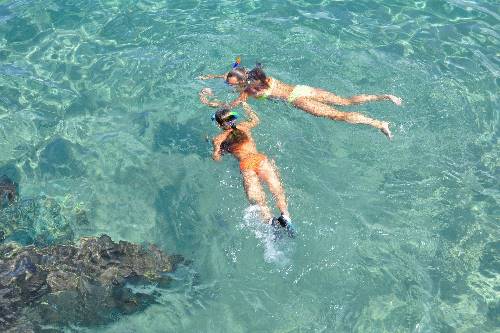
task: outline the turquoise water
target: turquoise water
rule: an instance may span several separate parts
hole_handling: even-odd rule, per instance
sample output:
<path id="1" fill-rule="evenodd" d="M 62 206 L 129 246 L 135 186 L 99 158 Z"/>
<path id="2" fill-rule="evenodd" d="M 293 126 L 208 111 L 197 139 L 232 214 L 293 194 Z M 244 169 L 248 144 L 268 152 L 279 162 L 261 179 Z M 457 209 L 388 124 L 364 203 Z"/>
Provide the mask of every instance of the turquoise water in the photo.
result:
<path id="1" fill-rule="evenodd" d="M 78 231 L 76 236 L 106 233 L 116 239 L 155 243 L 169 252 L 181 253 L 193 263 L 178 275 L 178 282 L 160 296 L 159 304 L 103 327 L 72 329 L 93 332 L 492 332 L 500 330 L 499 134 L 500 16 L 498 1 L 363 1 L 290 0 L 286 1 L 145 1 L 0 1 L 0 171 L 19 182 L 21 197 L 47 196 L 56 200 Z M 248 66 L 260 60 L 270 75 L 284 81 L 322 87 L 343 96 L 365 93 L 392 93 L 404 99 L 402 108 L 385 102 L 346 108 L 391 122 L 395 139 L 391 142 L 371 128 L 315 118 L 281 103 L 251 101 L 262 120 L 254 135 L 259 148 L 277 161 L 290 204 L 290 211 L 299 231 L 298 239 L 273 242 L 245 198 L 236 162 L 227 156 L 221 163 L 212 162 L 206 137 L 218 133 L 209 118 L 212 111 L 198 102 L 197 93 L 203 86 L 211 86 L 219 97 L 229 101 L 235 94 L 221 82 L 202 82 L 195 79 L 199 74 L 225 72 L 238 54 Z M 85 223 L 73 216 L 85 210 Z"/>

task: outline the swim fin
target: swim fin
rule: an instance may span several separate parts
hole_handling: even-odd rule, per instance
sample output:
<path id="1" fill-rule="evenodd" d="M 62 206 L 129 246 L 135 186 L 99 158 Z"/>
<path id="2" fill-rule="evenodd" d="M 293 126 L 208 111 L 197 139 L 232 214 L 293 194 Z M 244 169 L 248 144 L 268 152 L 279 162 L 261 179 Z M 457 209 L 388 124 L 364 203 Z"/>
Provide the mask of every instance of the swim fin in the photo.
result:
<path id="1" fill-rule="evenodd" d="M 285 228 L 289 237 L 294 238 L 296 234 L 296 233 L 295 229 L 288 216 L 281 214 L 278 218 L 274 217 L 271 222 L 271 226 L 272 226 L 276 229 L 281 228 Z"/>

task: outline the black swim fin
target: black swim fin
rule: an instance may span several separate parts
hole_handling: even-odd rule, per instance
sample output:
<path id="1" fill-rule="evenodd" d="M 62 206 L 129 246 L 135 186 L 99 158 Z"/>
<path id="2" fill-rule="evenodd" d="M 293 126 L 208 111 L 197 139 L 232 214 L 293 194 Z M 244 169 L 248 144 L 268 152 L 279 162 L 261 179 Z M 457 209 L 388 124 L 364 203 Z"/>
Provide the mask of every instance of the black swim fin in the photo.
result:
<path id="1" fill-rule="evenodd" d="M 272 226 L 276 229 L 282 228 L 286 229 L 287 233 L 290 238 L 294 238 L 296 234 L 295 229 L 289 218 L 288 218 L 282 214 L 278 218 L 274 217 L 271 222 L 271 226 Z"/>

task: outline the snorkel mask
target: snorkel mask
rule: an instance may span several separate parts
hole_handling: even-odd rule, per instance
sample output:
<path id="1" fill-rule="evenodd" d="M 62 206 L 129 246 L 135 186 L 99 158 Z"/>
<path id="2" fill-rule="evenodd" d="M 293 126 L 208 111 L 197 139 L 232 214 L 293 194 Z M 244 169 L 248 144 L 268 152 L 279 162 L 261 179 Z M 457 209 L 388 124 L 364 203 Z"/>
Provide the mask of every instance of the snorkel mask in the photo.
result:
<path id="1" fill-rule="evenodd" d="M 240 86 L 247 84 L 247 77 L 246 70 L 245 68 L 241 66 L 241 57 L 237 57 L 234 63 L 233 62 L 231 70 L 227 74 L 224 82 L 228 85 L 233 86 L 231 87 Z M 231 77 L 236 77 L 238 81 L 238 83 L 234 83 L 230 84 L 228 79 Z"/>
<path id="2" fill-rule="evenodd" d="M 225 83 L 230 86 L 241 92 L 247 85 L 251 83 L 248 78 L 248 72 L 246 68 L 241 65 L 241 58 L 237 57 L 235 62 L 233 63 L 232 68 L 226 75 Z M 236 78 L 237 81 L 231 83 L 228 81 L 232 78 Z"/>
<path id="3" fill-rule="evenodd" d="M 225 114 L 224 118 L 219 118 L 217 114 L 219 111 L 223 111 L 224 110 L 220 110 L 213 114 L 212 113 L 211 119 L 212 121 L 216 121 L 218 125 L 222 126 L 227 125 L 231 126 L 231 127 L 235 125 L 235 122 L 238 117 L 238 113 L 234 111 L 231 111 Z"/>

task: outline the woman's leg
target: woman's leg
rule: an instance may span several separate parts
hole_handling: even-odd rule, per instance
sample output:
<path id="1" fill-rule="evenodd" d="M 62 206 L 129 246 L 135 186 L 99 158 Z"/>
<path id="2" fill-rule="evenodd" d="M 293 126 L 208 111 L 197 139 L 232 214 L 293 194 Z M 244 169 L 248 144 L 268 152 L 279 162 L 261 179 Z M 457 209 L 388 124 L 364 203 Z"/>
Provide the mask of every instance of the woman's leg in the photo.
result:
<path id="1" fill-rule="evenodd" d="M 357 112 L 341 112 L 327 105 L 307 97 L 299 97 L 293 103 L 293 105 L 302 110 L 316 116 L 328 118 L 339 121 L 343 121 L 354 124 L 364 124 L 372 126 L 380 130 L 390 139 L 392 139 L 392 135 L 387 122 L 381 121 L 367 117 Z"/>
<path id="2" fill-rule="evenodd" d="M 317 88 L 313 89 L 311 98 L 319 102 L 329 104 L 345 106 L 354 105 L 370 102 L 388 100 L 392 102 L 397 105 L 401 105 L 401 99 L 395 96 L 386 94 L 382 95 L 364 95 L 353 96 L 348 98 L 344 98 L 336 95 L 332 93 L 321 89 Z"/>
<path id="3" fill-rule="evenodd" d="M 268 206 L 267 206 L 265 194 L 259 179 L 255 171 L 251 170 L 241 170 L 245 192 L 250 203 L 252 204 L 256 204 L 260 207 L 262 218 L 263 216 L 263 222 L 268 223 L 273 216 Z"/>
<path id="4" fill-rule="evenodd" d="M 266 159 L 260 164 L 258 171 L 258 175 L 267 183 L 272 194 L 276 202 L 277 207 L 282 214 L 289 216 L 288 208 L 284 190 L 280 178 L 279 173 L 273 160 Z"/>

